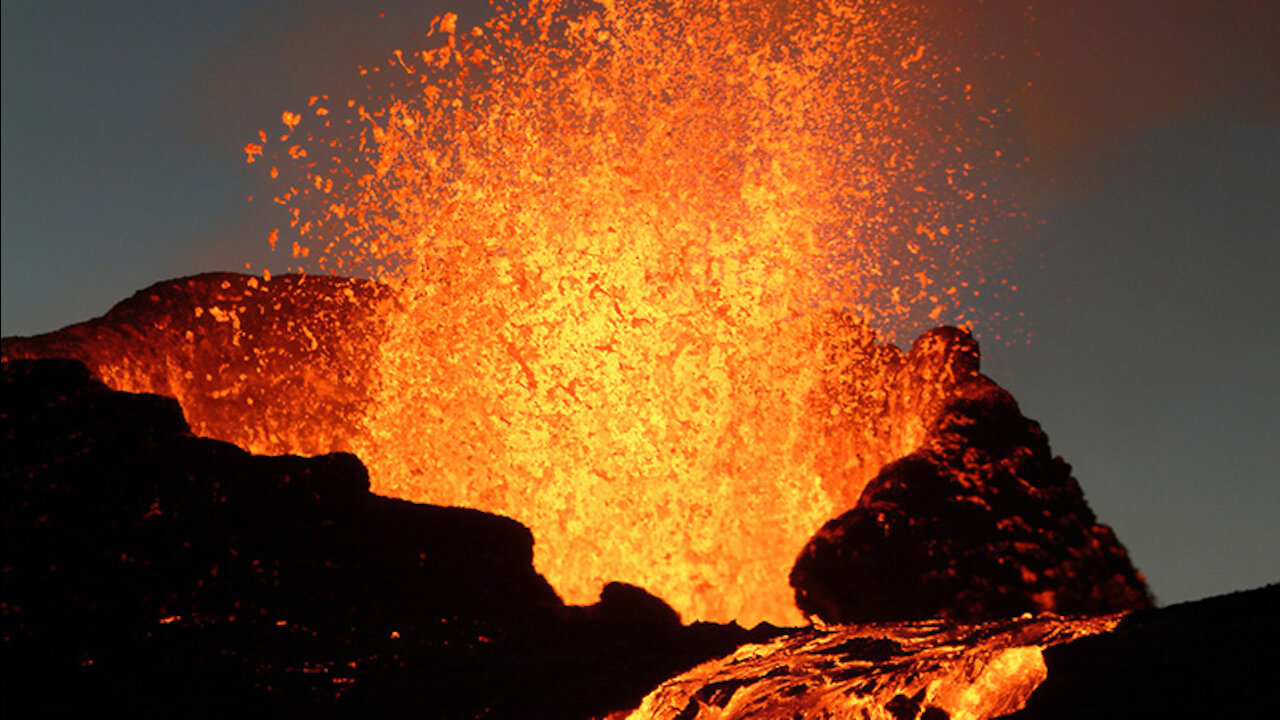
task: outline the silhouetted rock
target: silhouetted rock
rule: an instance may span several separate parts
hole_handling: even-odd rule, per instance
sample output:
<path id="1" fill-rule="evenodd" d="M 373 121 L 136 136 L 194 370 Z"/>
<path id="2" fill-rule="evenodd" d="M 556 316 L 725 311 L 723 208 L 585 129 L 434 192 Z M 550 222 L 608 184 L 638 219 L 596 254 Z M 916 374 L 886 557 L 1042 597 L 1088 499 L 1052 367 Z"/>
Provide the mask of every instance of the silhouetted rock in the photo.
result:
<path id="1" fill-rule="evenodd" d="M 601 620 L 616 625 L 637 628 L 645 631 L 677 628 L 682 624 L 679 615 L 664 601 L 641 588 L 626 583 L 610 582 L 602 589 L 599 603 L 586 609 L 595 612 Z"/>
<path id="2" fill-rule="evenodd" d="M 179 400 L 196 434 L 228 441 L 262 454 L 315 454 L 353 450 L 357 424 L 369 400 L 370 367 L 384 330 L 382 304 L 393 302 L 386 287 L 369 281 L 318 275 L 280 275 L 270 279 L 233 273 L 208 273 L 156 283 L 117 304 L 101 317 L 38 336 L 3 338 L 2 359 L 71 358 L 85 362 L 91 373 L 114 389 L 162 394 Z"/>
<path id="3" fill-rule="evenodd" d="M 934 332 L 921 340 L 963 350 L 924 355 L 945 360 L 924 372 L 967 378 L 951 387 L 951 394 L 937 412 L 919 449 L 885 467 L 867 486 L 854 508 L 826 524 L 803 549 L 790 575 L 798 608 L 831 623 L 894 621 L 940 617 L 974 621 L 1041 612 L 1096 614 L 1151 606 L 1145 584 L 1109 528 L 1097 523 L 1066 463 L 1051 455 L 1047 439 L 1038 425 L 1022 416 L 1012 396 L 978 373 L 976 345 L 963 353 L 967 334 Z"/>
<path id="4" fill-rule="evenodd" d="M 3 363 L 3 588 L 4 709 L 6 716 L 266 716 L 589 717 L 632 706 L 658 681 L 759 635 L 734 627 L 682 627 L 661 601 L 636 588 L 606 588 L 599 616 L 564 606 L 532 565 L 532 536 L 513 520 L 469 509 L 426 506 L 371 495 L 363 465 L 352 455 L 257 457 L 230 444 L 191 435 L 173 399 L 110 391 L 76 361 L 50 360 Z"/>
<path id="5" fill-rule="evenodd" d="M 950 401 L 980 379 L 978 345 L 967 331 L 951 327 L 939 327 L 921 335 L 906 354 L 892 344 L 880 342 L 875 332 L 862 321 L 845 313 L 830 316 L 821 335 L 826 360 L 823 380 L 814 396 L 815 416 L 822 422 L 825 436 L 819 468 L 824 487 L 841 509 L 854 506 L 868 482 L 887 464 L 917 449 L 924 440 L 929 427 Z"/>
<path id="6" fill-rule="evenodd" d="M 1129 614 L 1113 632 L 1050 648 L 1044 654 L 1049 675 L 1032 696 L 1024 710 L 1009 716 L 1009 720 L 1075 720 L 1079 718 L 1124 718 L 1128 720 L 1165 720 L 1169 718 L 1214 718 L 1220 720 L 1248 720 L 1275 716 L 1280 705 L 1275 696 L 1275 680 L 1280 674 L 1280 584 L 1260 589 Z"/>
<path id="7" fill-rule="evenodd" d="M 754 379 L 731 391 L 720 383 L 738 372 L 689 375 L 679 382 L 706 384 L 721 415 L 694 412 L 694 426 L 724 436 L 705 458 L 680 449 L 675 464 L 705 479 L 726 470 L 738 477 L 731 492 L 743 498 L 778 491 L 778 502 L 763 507 L 746 536 L 733 513 L 705 512 L 702 506 L 721 493 L 703 482 L 673 497 L 656 483 L 601 467 L 638 453 L 653 460 L 646 447 L 680 445 L 685 411 L 666 406 L 668 430 L 645 432 L 638 445 L 606 433 L 560 438 L 573 447 L 569 466 L 538 457 L 521 437 L 560 432 L 559 415 L 535 409 L 560 404 L 560 395 L 535 392 L 527 376 L 513 396 L 450 361 L 449 340 L 425 326 L 413 353 L 380 344 L 388 331 L 385 323 L 411 320 L 388 309 L 396 303 L 388 286 L 342 278 L 283 275 L 270 280 L 221 272 L 158 283 L 122 302 L 101 318 L 33 338 L 4 338 L 5 358 L 65 356 L 83 359 L 95 377 L 116 389 L 177 397 L 195 434 L 227 441 L 258 454 L 355 452 L 373 464 L 376 489 L 391 495 L 471 505 L 526 519 L 545 544 L 539 566 L 577 599 L 590 578 L 651 578 L 689 616 L 760 618 L 793 616 L 785 577 L 799 546 L 822 520 L 855 506 L 864 488 L 885 465 L 920 448 L 936 416 L 978 376 L 978 346 L 967 331 L 938 327 L 920 337 L 907 353 L 879 340 L 864 320 L 836 311 L 811 324 L 813 353 L 803 393 L 789 393 L 790 409 Z M 590 472 L 627 496 L 626 502 L 562 502 L 575 488 L 550 491 L 538 479 L 554 466 L 552 486 Z M 741 459 L 774 457 L 776 451 L 795 443 L 791 456 L 821 488 Z M 661 533 L 679 546 L 644 557 L 646 525 L 629 523 L 637 517 L 658 518 L 670 526 Z M 394 420 L 423 412 L 440 418 L 453 442 L 425 442 L 417 423 Z M 693 551 L 698 536 L 726 532 L 753 539 L 724 546 L 720 554 Z M 608 414 L 611 400 L 574 403 L 569 424 L 586 433 L 587 407 Z M 416 477 L 412 467 L 438 467 L 453 481 L 437 484 Z M 484 431 L 488 423 L 517 416 L 538 427 Z M 794 427 L 779 436 L 772 412 L 796 413 Z M 417 384 L 428 377 L 450 378 L 438 393 Z M 406 393 L 422 399 L 391 412 Z M 630 399 L 658 396 L 636 385 Z M 494 483 L 483 470 L 508 466 Z M 756 586 L 750 593 L 736 590 L 743 582 Z M 738 460 L 715 460 L 726 452 Z M 577 554 L 575 545 L 596 549 Z M 462 398 L 490 398 L 478 404 Z"/>

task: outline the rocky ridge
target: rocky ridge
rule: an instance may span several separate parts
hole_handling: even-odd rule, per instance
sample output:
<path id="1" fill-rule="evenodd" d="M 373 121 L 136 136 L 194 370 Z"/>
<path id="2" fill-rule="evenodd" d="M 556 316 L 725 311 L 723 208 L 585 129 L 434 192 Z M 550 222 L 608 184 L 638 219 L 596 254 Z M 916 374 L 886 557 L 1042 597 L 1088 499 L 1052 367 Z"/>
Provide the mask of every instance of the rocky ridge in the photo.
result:
<path id="1" fill-rule="evenodd" d="M 1040 425 L 1024 417 L 1011 395 L 977 372 L 977 346 L 956 335 L 957 354 L 972 354 L 968 380 L 954 388 L 935 415 L 919 448 L 886 466 L 867 486 L 853 508 L 826 523 L 805 546 L 789 576 L 801 611 L 831 624 L 921 620 L 938 617 L 974 623 L 1028 613 L 1101 614 L 1152 607 L 1153 602 L 1145 583 L 1111 529 L 1097 522 L 1067 464 L 1053 455 Z"/>
<path id="2" fill-rule="evenodd" d="M 257 716 L 591 717 L 631 707 L 658 681 L 746 641 L 770 636 L 768 627 L 753 634 L 735 626 L 681 625 L 673 610 L 638 588 L 609 585 L 596 606 L 567 608 L 532 567 L 532 535 L 513 520 L 473 510 L 427 506 L 371 495 L 363 466 L 353 455 L 259 457 L 230 444 L 192 435 L 174 399 L 111 391 L 74 360 L 42 360 L 3 363 L 3 584 L 0 601 L 6 667 L 5 715 L 13 717 L 126 714 L 202 717 Z"/>

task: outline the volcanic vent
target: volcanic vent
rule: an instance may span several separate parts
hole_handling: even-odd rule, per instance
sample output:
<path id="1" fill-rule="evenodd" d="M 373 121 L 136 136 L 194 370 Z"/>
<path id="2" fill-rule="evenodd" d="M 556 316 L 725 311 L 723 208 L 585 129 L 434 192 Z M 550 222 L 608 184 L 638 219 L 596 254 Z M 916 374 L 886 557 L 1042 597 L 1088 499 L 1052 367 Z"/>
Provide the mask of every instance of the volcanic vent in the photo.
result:
<path id="1" fill-rule="evenodd" d="M 304 276 L 194 278 L 148 289 L 101 320 L 25 344 L 6 342 L 5 356 L 70 354 L 117 388 L 170 394 L 181 399 L 195 430 L 265 453 L 353 450 L 368 464 L 375 492 L 418 501 L 478 508 L 514 517 L 534 530 L 537 566 L 568 602 L 590 603 L 607 580 L 622 580 L 653 590 L 688 619 L 798 621 L 785 578 L 798 551 L 825 520 L 854 505 L 880 467 L 915 450 L 950 397 L 976 376 L 976 366 L 956 367 L 951 345 L 927 338 L 908 354 L 875 338 L 921 321 L 972 320 L 971 300 L 994 285 L 979 271 L 992 256 L 987 219 L 999 213 L 985 180 L 1002 159 L 991 139 L 1002 109 L 980 103 L 941 41 L 945 30 L 918 4 L 628 2 L 592 4 L 538 0 L 467 29 L 452 14 L 432 21 L 427 50 L 397 51 L 385 67 L 368 68 L 370 99 L 342 101 L 318 95 L 245 147 L 248 160 L 267 167 L 292 218 L 292 256 L 314 270 L 372 277 L 368 282 Z"/>
<path id="2" fill-rule="evenodd" d="M 1037 610 L 1102 612 L 1147 605 L 1146 590 L 1109 530 L 1096 524 L 1064 462 L 1052 458 L 1039 427 L 1021 417 L 1011 398 L 978 372 L 977 345 L 966 332 L 946 327 L 926 334 L 907 353 L 875 341 L 874 333 L 847 315 L 831 315 L 812 343 L 822 352 L 818 383 L 805 400 L 810 420 L 806 461 L 817 471 L 805 495 L 788 496 L 766 483 L 770 470 L 785 480 L 785 468 L 755 468 L 732 486 L 635 487 L 564 489 L 553 505 L 527 488 L 526 506 L 484 491 L 466 497 L 467 488 L 435 488 L 435 496 L 458 499 L 453 504 L 500 510 L 528 524 L 544 547 L 539 569 L 560 581 L 561 594 L 597 592 L 606 580 L 620 579 L 668 592 L 688 620 L 709 606 L 728 614 L 736 597 L 786 592 L 762 618 L 791 619 L 791 590 L 782 585 L 800 548 L 835 508 L 854 508 L 814 536 L 791 574 L 801 610 L 830 621 L 911 619 L 942 615 L 971 620 Z M 3 358 L 72 357 L 118 389 L 176 396 L 196 432 L 269 454 L 371 448 L 378 440 L 362 419 L 376 401 L 369 367 L 387 322 L 378 311 L 395 304 L 387 288 L 374 283 L 310 276 L 280 276 L 268 281 L 246 276 L 210 274 L 156 284 L 121 303 L 103 317 L 40 337 L 4 339 Z M 585 577 L 575 548 L 585 541 L 595 550 Z M 690 577 L 703 583 L 691 589 L 677 583 Z M 1104 593 L 1089 602 L 1078 599 L 1090 590 Z M 568 517 L 573 534 L 553 522 Z"/>
<path id="3" fill-rule="evenodd" d="M 883 462 L 909 452 L 923 435 L 925 408 L 895 397 L 900 358 L 870 335 L 925 320 L 968 320 L 973 295 L 992 286 L 977 269 L 993 256 L 987 220 L 999 212 L 984 180 L 1002 155 L 990 141 L 1002 108 L 982 105 L 936 41 L 944 33 L 923 7 L 907 4 L 632 2 L 566 3 L 537 0 L 468 29 L 451 16 L 436 18 L 427 50 L 397 51 L 385 66 L 365 69 L 373 99 L 346 101 L 321 96 L 283 115 L 283 133 L 263 133 L 245 152 L 281 183 L 277 198 L 292 214 L 293 255 L 312 269 L 369 275 L 386 283 L 394 296 L 369 367 L 373 376 L 358 449 L 379 492 L 427 502 L 477 507 L 513 516 L 536 530 L 538 567 L 570 602 L 587 602 L 613 577 L 651 588 L 689 619 L 794 620 L 785 573 L 804 541 L 825 519 L 849 505 Z M 860 369 L 845 381 L 830 375 L 842 347 L 867 349 Z"/>

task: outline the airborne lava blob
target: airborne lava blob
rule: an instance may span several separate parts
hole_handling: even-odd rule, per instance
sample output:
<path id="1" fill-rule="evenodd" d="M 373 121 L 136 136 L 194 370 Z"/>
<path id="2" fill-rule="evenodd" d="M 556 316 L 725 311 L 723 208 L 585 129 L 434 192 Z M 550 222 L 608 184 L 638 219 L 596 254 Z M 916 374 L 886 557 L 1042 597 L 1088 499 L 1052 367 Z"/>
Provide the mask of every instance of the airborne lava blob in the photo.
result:
<path id="1" fill-rule="evenodd" d="M 937 51 L 923 10 L 910 4 L 607 2 L 600 5 L 538 1 L 467 31 L 450 15 L 432 22 L 433 49 L 400 53 L 373 73 L 389 85 L 379 105 L 314 101 L 306 114 L 285 113 L 281 171 L 300 240 L 293 251 L 327 272 L 364 273 L 389 283 L 397 299 L 371 366 L 376 380 L 357 446 L 379 492 L 418 501 L 479 508 L 517 518 L 536 534 L 538 567 L 569 602 L 591 602 L 607 580 L 624 580 L 655 591 L 689 620 L 795 621 L 786 573 L 805 540 L 828 518 L 847 507 L 878 467 L 846 468 L 894 453 L 834 434 L 832 418 L 846 417 L 830 393 L 832 317 L 860 318 L 842 326 L 869 348 L 869 326 L 888 331 L 925 320 L 965 321 L 966 303 L 983 280 L 972 261 L 991 211 L 980 169 L 999 155 L 972 136 L 964 119 L 996 111 L 970 108 L 959 70 Z M 875 384 L 887 359 L 867 351 L 855 385 Z M 247 147 L 250 161 L 272 154 L 256 142 Z M 863 396 L 883 397 L 884 388 L 862 388 Z"/>

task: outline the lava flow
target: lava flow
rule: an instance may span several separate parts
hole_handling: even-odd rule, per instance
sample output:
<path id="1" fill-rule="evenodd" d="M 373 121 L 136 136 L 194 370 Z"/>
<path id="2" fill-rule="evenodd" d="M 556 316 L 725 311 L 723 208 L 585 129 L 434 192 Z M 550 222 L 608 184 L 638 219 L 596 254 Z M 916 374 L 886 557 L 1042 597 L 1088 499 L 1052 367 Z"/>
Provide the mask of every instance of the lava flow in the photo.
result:
<path id="1" fill-rule="evenodd" d="M 731 655 L 702 665 L 655 688 L 629 717 L 635 720 L 670 718 L 831 718 L 973 720 L 1002 717 L 1020 710 L 1048 674 L 1043 649 L 1113 629 L 1121 621 L 1118 615 L 1084 618 L 1028 617 L 974 626 L 958 626 L 939 621 L 878 625 L 849 626 L 782 637 L 763 645 L 744 645 Z"/>
<path id="2" fill-rule="evenodd" d="M 309 312 L 267 300 L 262 338 L 243 333 L 223 303 L 193 309 L 196 321 L 236 334 L 235 361 L 192 350 L 193 335 L 174 332 L 165 370 L 94 369 L 119 388 L 177 394 L 197 431 L 237 441 L 260 453 L 353 449 L 368 465 L 375 491 L 416 501 L 473 507 L 513 517 L 533 529 L 537 566 L 568 602 L 589 603 L 609 579 L 630 582 L 656 592 L 687 619 L 796 622 L 787 574 L 803 543 L 829 518 L 850 507 L 880 467 L 916 448 L 940 399 L 965 378 L 945 377 L 946 361 L 926 347 L 907 355 L 874 339 L 928 322 L 973 322 L 969 301 L 989 284 L 980 271 L 986 221 L 995 211 L 982 177 L 1001 155 L 982 138 L 1000 109 L 974 106 L 960 72 L 941 50 L 922 3 L 535 2 L 466 30 L 450 14 L 431 23 L 430 50 L 396 53 L 387 66 L 366 71 L 387 87 L 377 103 L 313 98 L 305 112 L 284 112 L 284 133 L 245 147 L 286 188 L 277 199 L 293 213 L 293 256 L 310 268 L 377 279 L 380 300 L 351 295 L 350 327 L 323 336 L 337 344 L 345 334 L 359 341 L 327 350 L 297 338 Z M 274 392 L 273 373 L 306 376 L 293 393 Z M 254 399 L 226 418 L 227 397 Z M 246 438 L 244 428 L 265 418 L 271 429 Z M 239 310 L 254 302 L 248 291 L 226 301 Z"/>

